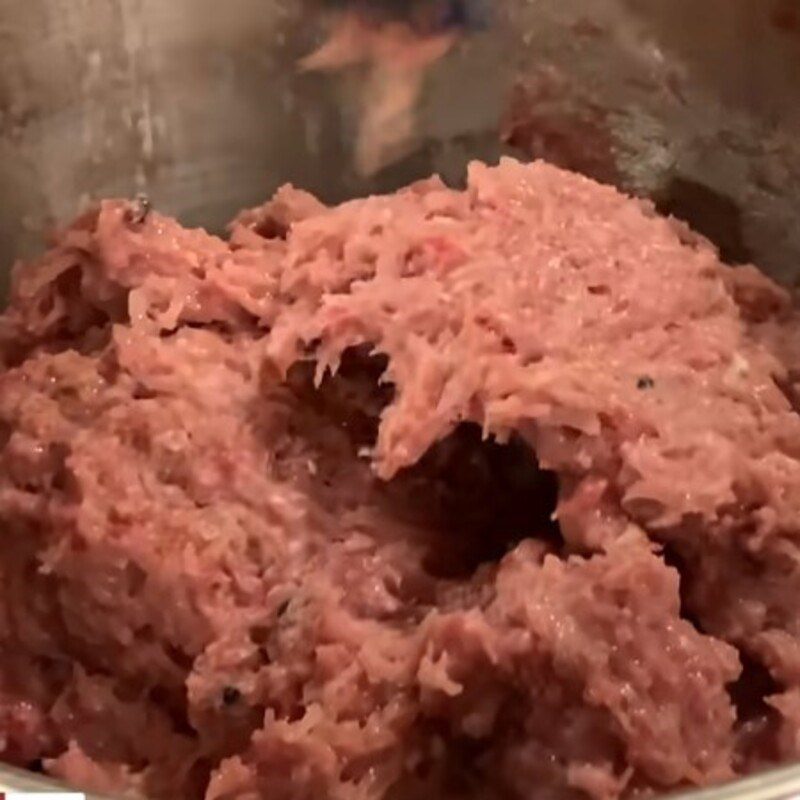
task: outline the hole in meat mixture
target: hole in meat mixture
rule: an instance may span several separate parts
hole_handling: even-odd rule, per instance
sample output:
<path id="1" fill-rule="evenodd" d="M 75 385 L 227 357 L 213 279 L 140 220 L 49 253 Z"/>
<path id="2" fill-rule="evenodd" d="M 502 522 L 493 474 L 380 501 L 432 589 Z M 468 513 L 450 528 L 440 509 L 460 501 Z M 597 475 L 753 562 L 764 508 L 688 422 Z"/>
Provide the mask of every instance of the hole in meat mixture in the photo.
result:
<path id="1" fill-rule="evenodd" d="M 557 504 L 558 487 L 555 475 L 540 468 L 533 450 L 520 435 L 513 434 L 507 442 L 498 442 L 494 437 L 484 438 L 480 425 L 465 422 L 427 451 L 420 461 L 385 484 L 373 479 L 373 498 L 386 514 L 423 530 L 428 551 L 424 565 L 427 572 L 434 578 L 461 579 L 470 577 L 482 564 L 497 562 L 523 539 L 534 537 L 545 540 L 557 547 L 562 542 L 558 525 L 552 518 Z M 303 411 L 324 417 L 328 427 L 333 423 L 338 435 L 346 434 L 354 462 L 357 458 L 364 469 L 369 469 L 363 453 L 375 444 L 381 412 L 392 399 L 395 387 L 381 382 L 386 366 L 385 357 L 372 355 L 367 347 L 348 350 L 335 377 L 326 377 L 317 390 L 313 385 L 313 365 L 306 364 L 289 372 L 289 384 Z M 339 485 L 350 467 L 343 459 L 327 464 L 324 458 L 314 463 L 314 478 L 320 486 L 317 497 L 329 494 L 341 499 Z"/>
<path id="2" fill-rule="evenodd" d="M 0 450 L 4 449 L 8 443 L 11 437 L 13 430 L 12 426 L 6 422 L 0 420 Z"/>
<path id="3" fill-rule="evenodd" d="M 561 540 L 558 524 L 552 519 L 556 507 L 558 488 L 555 474 L 540 469 L 532 448 L 519 435 L 513 435 L 506 444 L 491 438 L 485 439 L 479 426 L 473 423 L 461 423 L 455 431 L 428 451 L 420 462 L 397 477 L 389 489 L 402 505 L 433 533 L 425 568 L 437 578 L 467 578 L 482 564 L 496 562 L 522 540 L 533 537 L 545 539 L 557 546 Z"/>
<path id="4" fill-rule="evenodd" d="M 689 622 L 699 630 L 703 630 L 702 622 L 692 610 L 692 601 L 690 589 L 692 580 L 688 559 L 680 553 L 678 547 L 668 543 L 663 546 L 662 556 L 666 565 L 676 570 L 680 576 L 679 588 L 681 604 L 681 617 Z"/>
<path id="5" fill-rule="evenodd" d="M 430 743 L 414 768 L 389 790 L 386 800 L 415 800 L 433 796 L 466 800 L 470 798 L 495 798 L 494 794 L 488 794 L 485 771 L 491 764 L 491 745 L 485 741 L 475 740 L 468 737 L 455 735 L 442 723 L 428 722 L 422 726 L 421 735 Z"/>
<path id="6" fill-rule="evenodd" d="M 766 702 L 766 698 L 779 693 L 781 688 L 764 666 L 740 650 L 739 655 L 742 665 L 742 673 L 736 682 L 729 688 L 731 699 L 737 711 L 737 756 L 741 762 L 741 768 L 745 769 L 775 762 L 780 759 L 777 744 L 778 712 Z"/>
<path id="7" fill-rule="evenodd" d="M 737 769 L 743 772 L 755 771 L 780 760 L 779 732 L 780 724 L 780 713 L 767 702 L 768 698 L 780 694 L 781 686 L 772 676 L 766 666 L 747 652 L 744 647 L 737 647 L 738 657 L 741 664 L 741 672 L 738 678 L 728 686 L 727 690 L 736 713 L 734 758 Z M 692 624 L 697 630 L 712 636 L 717 636 L 713 625 L 707 626 L 705 616 L 708 606 L 698 599 L 697 593 L 703 586 L 697 573 L 697 556 L 681 552 L 680 544 L 668 543 L 663 547 L 663 557 L 666 564 L 677 570 L 680 576 L 681 617 Z M 759 569 L 756 565 L 750 565 L 753 570 Z"/>
<path id="8" fill-rule="evenodd" d="M 271 216 L 267 215 L 256 224 L 254 228 L 255 233 L 265 239 L 285 239 L 289 229 L 288 225 Z"/>
<path id="9" fill-rule="evenodd" d="M 782 393 L 791 406 L 795 413 L 800 413 L 800 373 L 796 370 L 790 370 L 788 376 L 779 378 L 774 376 L 775 384 Z"/>
<path id="10" fill-rule="evenodd" d="M 350 348 L 343 353 L 339 368 L 334 376 L 325 375 L 319 388 L 315 388 L 313 379 L 315 366 L 312 362 L 299 363 L 290 369 L 287 381 L 291 390 L 304 406 L 304 411 L 320 415 L 347 433 L 356 448 L 373 446 L 377 435 L 380 413 L 394 398 L 394 386 L 381 380 L 389 361 L 385 356 L 373 353 L 370 346 Z"/>
<path id="11" fill-rule="evenodd" d="M 655 200 L 659 212 L 666 215 L 672 215 L 690 224 L 693 229 L 705 236 L 719 247 L 722 260 L 728 263 L 749 263 L 752 259 L 752 254 L 747 246 L 744 236 L 742 216 L 742 211 L 732 199 L 721 194 L 706 186 L 676 175 Z"/>

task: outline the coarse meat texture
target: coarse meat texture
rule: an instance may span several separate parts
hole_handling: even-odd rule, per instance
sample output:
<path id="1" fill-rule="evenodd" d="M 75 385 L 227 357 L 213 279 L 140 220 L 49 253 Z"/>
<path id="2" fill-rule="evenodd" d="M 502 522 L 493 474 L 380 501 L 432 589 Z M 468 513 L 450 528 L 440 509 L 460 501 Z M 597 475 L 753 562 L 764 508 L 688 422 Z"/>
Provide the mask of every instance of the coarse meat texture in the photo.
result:
<path id="1" fill-rule="evenodd" d="M 262 207 L 240 214 L 225 241 L 125 201 L 106 201 L 58 235 L 46 256 L 16 270 L 12 300 L 0 323 L 0 751 L 6 762 L 39 768 L 84 788 L 134 797 L 221 800 L 612 800 L 719 782 L 800 755 L 800 325 L 790 295 L 751 267 L 725 267 L 709 242 L 637 200 L 553 166 L 504 160 L 497 168 L 473 163 L 464 192 L 430 178 L 395 194 L 329 207 L 288 186 Z"/>

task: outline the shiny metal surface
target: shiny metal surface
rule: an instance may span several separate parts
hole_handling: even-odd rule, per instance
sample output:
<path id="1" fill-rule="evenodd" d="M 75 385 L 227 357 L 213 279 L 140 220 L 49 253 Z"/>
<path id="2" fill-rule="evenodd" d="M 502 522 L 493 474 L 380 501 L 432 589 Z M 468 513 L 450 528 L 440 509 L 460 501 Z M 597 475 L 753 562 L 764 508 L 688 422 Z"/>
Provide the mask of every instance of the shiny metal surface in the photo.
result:
<path id="1" fill-rule="evenodd" d="M 700 226 L 720 235 L 731 259 L 749 258 L 777 274 L 791 277 L 800 254 L 800 230 L 793 222 L 800 198 L 800 25 L 796 0 L 507 0 L 495 3 L 495 21 L 487 33 L 470 38 L 430 76 L 413 155 L 374 179 L 361 180 L 351 167 L 352 107 L 347 103 L 348 83 L 296 72 L 295 63 L 322 34 L 316 18 L 305 17 L 301 0 L 98 0 L 0 0 L 0 265 L 37 248 L 42 230 L 68 218 L 93 197 L 149 191 L 156 205 L 190 223 L 219 229 L 237 208 L 260 201 L 283 181 L 292 181 L 333 200 L 394 187 L 435 170 L 459 181 L 469 158 L 495 159 L 501 149 L 496 132 L 516 79 L 522 74 L 549 121 L 591 120 L 596 141 L 607 141 L 612 178 L 625 188 L 658 197 L 665 207 L 695 217 L 711 205 L 716 219 Z"/>
<path id="2" fill-rule="evenodd" d="M 27 792 L 31 793 L 54 792 L 64 792 L 65 788 L 57 783 L 29 773 L 7 767 L 0 767 L 0 792 Z M 110 800 L 112 799 L 93 795 L 86 800 Z"/>
<path id="3" fill-rule="evenodd" d="M 740 781 L 724 787 L 712 788 L 674 798 L 674 800 L 797 800 L 800 796 L 800 767 L 794 766 L 775 770 Z"/>
<path id="4" fill-rule="evenodd" d="M 800 796 L 800 765 L 775 770 L 727 785 L 694 792 L 670 796 L 667 800 L 797 800 Z M 51 792 L 64 791 L 65 787 L 36 775 L 18 770 L 0 766 L 0 791 L 33 792 Z M 88 795 L 86 800 L 113 800 L 115 799 L 96 795 Z"/>
<path id="5" fill-rule="evenodd" d="M 498 0 L 491 29 L 466 41 L 430 76 L 412 155 L 373 179 L 359 179 L 350 162 L 353 121 L 347 80 L 298 73 L 293 65 L 322 36 L 322 26 L 295 0 L 0 0 L 0 287 L 13 260 L 38 250 L 42 233 L 97 197 L 147 192 L 156 206 L 190 224 L 220 230 L 237 209 L 260 201 L 286 180 L 313 190 L 329 201 L 392 188 L 435 171 L 458 183 L 470 158 L 494 159 L 514 146 L 500 144 L 498 128 L 516 96 L 529 104 L 532 119 L 510 140 L 532 152 L 575 164 L 630 191 L 655 198 L 662 208 L 684 217 L 720 244 L 730 261 L 751 260 L 787 282 L 800 274 L 800 105 L 800 6 L 793 0 Z M 696 800 L 780 800 L 800 796 L 800 766 L 698 794 Z M 38 778 L 2 771 L 0 788 L 33 788 Z M 583 140 L 569 141 L 572 130 L 582 131 Z"/>

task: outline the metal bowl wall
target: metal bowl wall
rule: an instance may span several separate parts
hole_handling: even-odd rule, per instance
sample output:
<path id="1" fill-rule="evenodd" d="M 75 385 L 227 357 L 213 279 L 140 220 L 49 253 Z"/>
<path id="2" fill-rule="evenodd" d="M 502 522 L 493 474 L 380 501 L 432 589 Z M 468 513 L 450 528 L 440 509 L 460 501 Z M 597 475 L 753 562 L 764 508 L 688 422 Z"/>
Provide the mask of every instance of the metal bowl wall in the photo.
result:
<path id="1" fill-rule="evenodd" d="M 800 201 L 800 8 L 795 0 L 497 0 L 491 30 L 464 43 L 430 78 L 412 155 L 372 180 L 359 179 L 349 164 L 354 118 L 346 84 L 324 76 L 298 74 L 294 64 L 321 33 L 320 17 L 305 14 L 300 0 L 99 0 L 0 0 L 0 265 L 38 248 L 43 230 L 70 217 L 93 197 L 148 191 L 156 205 L 190 223 L 219 229 L 238 208 L 260 201 L 284 181 L 293 181 L 331 200 L 392 188 L 436 170 L 458 182 L 470 158 L 495 159 L 501 149 L 496 130 L 520 83 L 536 107 L 532 140 L 521 144 L 529 154 L 560 158 L 559 148 L 600 148 L 601 163 L 577 161 L 576 166 L 632 191 L 655 196 L 664 208 L 688 216 L 720 242 L 729 259 L 754 261 L 771 272 L 790 278 L 800 255 L 800 228 L 793 223 Z M 584 132 L 583 142 L 568 142 L 570 128 Z"/>

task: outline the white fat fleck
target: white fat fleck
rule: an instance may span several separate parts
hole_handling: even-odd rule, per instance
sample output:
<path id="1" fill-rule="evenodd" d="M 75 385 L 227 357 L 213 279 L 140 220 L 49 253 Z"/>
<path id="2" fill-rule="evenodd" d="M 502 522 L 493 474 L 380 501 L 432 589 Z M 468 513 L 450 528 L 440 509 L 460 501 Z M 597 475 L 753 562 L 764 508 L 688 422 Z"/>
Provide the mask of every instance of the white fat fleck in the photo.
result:
<path id="1" fill-rule="evenodd" d="M 738 352 L 734 353 L 729 367 L 725 374 L 726 380 L 735 382 L 738 379 L 748 377 L 750 370 L 750 364 L 748 360 Z"/>

